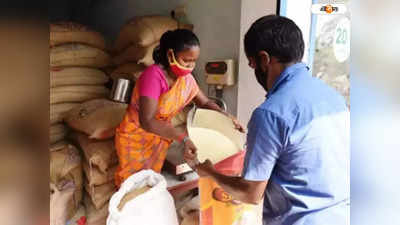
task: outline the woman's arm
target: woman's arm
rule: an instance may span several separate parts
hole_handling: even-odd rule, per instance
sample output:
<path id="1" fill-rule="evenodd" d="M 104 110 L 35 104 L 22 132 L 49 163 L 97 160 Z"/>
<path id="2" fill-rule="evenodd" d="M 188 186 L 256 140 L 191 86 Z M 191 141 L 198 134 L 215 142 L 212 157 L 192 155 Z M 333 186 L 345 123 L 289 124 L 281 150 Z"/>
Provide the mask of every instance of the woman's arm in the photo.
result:
<path id="1" fill-rule="evenodd" d="M 160 121 L 155 118 L 158 106 L 158 101 L 154 99 L 148 97 L 142 96 L 139 100 L 139 119 L 141 127 L 145 130 L 163 137 L 171 139 L 179 142 L 183 142 L 186 152 L 195 152 L 196 148 L 191 140 L 187 138 L 187 134 L 179 131 L 175 128 L 169 123 L 164 121 Z"/>
<path id="2" fill-rule="evenodd" d="M 217 111 L 223 113 L 223 114 L 228 115 L 228 113 L 227 113 L 220 108 L 214 101 L 210 99 L 200 90 L 199 91 L 195 98 L 194 99 L 195 104 L 200 108 L 208 109 Z"/>
<path id="3" fill-rule="evenodd" d="M 139 119 L 141 127 L 145 130 L 163 137 L 175 140 L 180 141 L 184 138 L 184 134 L 176 129 L 168 122 L 160 121 L 155 118 L 157 111 L 158 105 L 158 101 L 149 97 L 141 96 L 139 100 Z"/>

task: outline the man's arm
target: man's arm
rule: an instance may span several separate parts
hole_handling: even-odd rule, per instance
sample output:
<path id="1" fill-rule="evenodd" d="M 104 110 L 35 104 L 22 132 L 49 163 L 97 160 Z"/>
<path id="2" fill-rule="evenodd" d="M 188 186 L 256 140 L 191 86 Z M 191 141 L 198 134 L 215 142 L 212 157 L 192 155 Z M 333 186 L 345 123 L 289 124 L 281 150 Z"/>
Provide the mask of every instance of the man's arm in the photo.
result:
<path id="1" fill-rule="evenodd" d="M 242 202 L 250 204 L 259 204 L 263 200 L 264 194 L 265 189 L 268 181 L 248 181 L 240 177 L 236 177 L 226 176 L 221 174 L 216 171 L 209 160 L 201 164 L 197 165 L 196 169 L 199 175 L 203 177 L 210 177 L 218 183 L 225 191 L 233 196 L 233 198 Z"/>

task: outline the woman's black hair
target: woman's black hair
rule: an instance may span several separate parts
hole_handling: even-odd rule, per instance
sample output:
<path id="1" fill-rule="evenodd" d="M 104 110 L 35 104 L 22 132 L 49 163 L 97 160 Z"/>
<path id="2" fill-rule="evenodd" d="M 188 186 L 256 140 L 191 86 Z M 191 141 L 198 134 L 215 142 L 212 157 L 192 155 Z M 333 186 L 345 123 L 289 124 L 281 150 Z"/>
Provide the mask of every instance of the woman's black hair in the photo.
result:
<path id="1" fill-rule="evenodd" d="M 251 27 L 246 34 L 244 40 L 245 51 L 247 56 L 256 57 L 259 51 L 266 51 L 272 56 L 276 57 L 281 63 L 298 62 L 302 60 L 304 52 L 304 42 L 301 30 L 293 21 L 285 17 L 274 15 L 269 15 L 259 19 L 253 23 Z"/>
<path id="2" fill-rule="evenodd" d="M 160 40 L 160 46 L 156 47 L 153 53 L 153 58 L 156 64 L 160 64 L 167 68 L 169 67 L 169 61 L 168 63 L 167 53 L 169 49 L 173 50 L 175 54 L 195 46 L 201 46 L 198 38 L 192 31 L 185 29 L 177 29 L 173 31 L 168 31 L 163 34 Z"/>

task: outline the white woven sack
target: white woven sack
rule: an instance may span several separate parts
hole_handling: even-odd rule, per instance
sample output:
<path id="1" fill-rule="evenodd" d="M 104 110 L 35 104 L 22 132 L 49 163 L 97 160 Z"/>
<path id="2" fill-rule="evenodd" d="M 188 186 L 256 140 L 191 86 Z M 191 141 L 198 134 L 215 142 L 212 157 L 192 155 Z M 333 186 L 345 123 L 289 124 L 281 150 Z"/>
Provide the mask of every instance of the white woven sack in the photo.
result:
<path id="1" fill-rule="evenodd" d="M 178 225 L 178 221 L 175 208 L 174 201 L 171 195 L 167 190 L 167 184 L 165 178 L 161 175 L 151 170 L 144 170 L 130 176 L 121 186 L 120 190 L 113 195 L 110 201 L 109 210 L 109 215 L 107 221 L 107 225 L 129 225 L 133 224 L 160 225 Z M 127 202 L 121 211 L 117 209 L 123 197 L 131 191 L 144 187 L 145 186 L 152 186 L 152 188 L 146 192 Z"/>

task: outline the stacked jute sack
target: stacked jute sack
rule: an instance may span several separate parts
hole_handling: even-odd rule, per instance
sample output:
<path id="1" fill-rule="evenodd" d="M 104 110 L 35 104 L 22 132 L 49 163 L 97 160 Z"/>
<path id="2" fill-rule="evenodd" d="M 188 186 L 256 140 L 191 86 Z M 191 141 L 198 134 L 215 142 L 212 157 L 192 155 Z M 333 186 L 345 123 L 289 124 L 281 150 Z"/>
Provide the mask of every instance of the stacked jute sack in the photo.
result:
<path id="1" fill-rule="evenodd" d="M 109 91 L 104 85 L 109 79 L 101 69 L 111 64 L 111 58 L 105 50 L 105 41 L 100 33 L 93 31 L 82 25 L 70 22 L 55 23 L 50 25 L 50 120 L 51 124 L 50 131 L 50 143 L 52 144 L 62 140 L 66 137 L 68 129 L 63 123 L 63 114 L 80 103 L 88 100 L 105 97 L 109 94 Z"/>
<path id="2" fill-rule="evenodd" d="M 50 149 L 50 187 L 55 190 L 51 191 L 51 195 L 56 194 L 53 192 L 63 191 L 63 185 L 69 182 L 73 184 L 74 188 L 72 197 L 66 200 L 68 202 L 61 202 L 67 206 L 58 204 L 55 208 L 49 209 L 53 211 L 62 210 L 66 207 L 66 212 L 64 212 L 66 219 L 70 219 L 77 214 L 79 208 L 83 208 L 82 207 L 81 203 L 83 195 L 83 184 L 82 163 L 80 154 L 77 148 L 70 144 L 63 142 L 52 146 Z M 52 221 L 60 219 L 58 218 L 52 218 L 51 217 Z"/>
<path id="3" fill-rule="evenodd" d="M 109 200 L 116 190 L 114 183 L 114 175 L 117 168 L 118 160 L 114 143 L 114 130 L 121 122 L 125 113 L 127 106 L 126 104 L 118 103 L 105 99 L 95 99 L 83 103 L 73 108 L 65 114 L 65 121 L 70 128 L 74 130 L 69 137 L 74 144 L 79 147 L 83 156 L 82 165 L 84 177 L 83 184 L 85 192 L 83 200 L 86 211 L 86 221 L 87 225 L 105 225 L 108 214 L 108 204 Z"/>
<path id="4" fill-rule="evenodd" d="M 130 20 L 122 27 L 114 45 L 113 63 L 118 67 L 112 72 L 111 76 L 113 79 L 118 78 L 124 78 L 135 82 L 146 67 L 154 63 L 153 56 L 153 51 L 159 44 L 160 38 L 166 31 L 178 29 L 178 28 L 191 29 L 193 26 L 186 24 L 181 24 L 176 20 L 170 17 L 164 16 L 142 16 L 138 17 L 135 17 Z"/>

